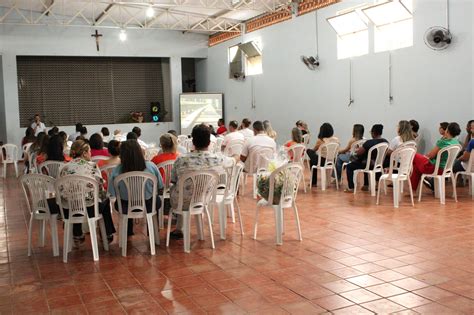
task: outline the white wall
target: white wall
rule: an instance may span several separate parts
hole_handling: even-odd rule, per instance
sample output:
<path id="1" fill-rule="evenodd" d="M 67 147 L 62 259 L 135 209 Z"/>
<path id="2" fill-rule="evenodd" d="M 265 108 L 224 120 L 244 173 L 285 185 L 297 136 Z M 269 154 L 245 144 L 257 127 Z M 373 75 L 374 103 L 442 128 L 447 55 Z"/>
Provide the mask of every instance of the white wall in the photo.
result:
<path id="1" fill-rule="evenodd" d="M 362 1 L 345 1 L 318 11 L 320 69 L 316 71 L 309 71 L 300 60 L 300 55 L 314 55 L 316 46 L 315 25 L 315 13 L 311 13 L 243 36 L 210 48 L 207 59 L 198 63 L 198 90 L 221 92 L 225 93 L 226 118 L 239 120 L 246 116 L 252 119 L 269 119 L 279 134 L 279 143 L 286 141 L 296 120 L 302 119 L 308 122 L 313 133 L 317 134 L 320 125 L 325 121 L 334 125 L 336 135 L 345 143 L 350 138 L 353 123 L 363 123 L 366 128 L 366 137 L 372 124 L 381 122 L 384 126 L 384 136 L 389 139 L 396 135 L 396 123 L 402 119 L 415 119 L 420 122 L 425 148 L 430 149 L 437 138 L 438 123 L 442 121 L 457 121 L 464 127 L 467 120 L 474 117 L 473 94 L 473 69 L 472 57 L 474 45 L 472 38 L 474 31 L 473 25 L 474 9 L 469 0 L 451 0 L 451 30 L 455 37 L 449 50 L 435 52 L 426 47 L 423 41 L 423 35 L 430 26 L 445 24 L 445 0 L 414 0 L 414 47 L 392 51 L 392 87 L 394 100 L 391 105 L 388 100 L 388 52 L 373 54 L 353 58 L 353 97 L 355 102 L 351 107 L 347 107 L 349 96 L 349 60 L 337 60 L 337 36 L 325 19 L 342 9 L 354 6 Z M 247 78 L 244 82 L 228 79 L 227 48 L 237 43 L 259 38 L 263 46 L 263 74 Z M 255 110 L 251 108 L 252 91 L 252 80 L 254 85 Z"/>
<path id="2" fill-rule="evenodd" d="M 158 142 L 159 135 L 169 129 L 177 129 L 179 114 L 179 93 L 181 93 L 181 57 L 202 58 L 207 57 L 207 36 L 197 34 L 169 31 L 147 30 L 127 30 L 128 38 L 126 42 L 119 42 L 118 37 L 119 31 L 114 29 L 99 29 L 100 33 L 104 35 L 100 40 L 100 52 L 96 51 L 94 39 L 90 36 L 95 29 L 83 28 L 36 27 L 0 25 L 0 85 L 3 79 L 4 98 L 0 97 L 0 141 L 19 144 L 24 134 L 24 128 L 19 127 L 19 115 L 16 56 L 21 55 L 95 56 L 170 57 L 171 87 L 171 95 L 174 121 L 170 123 L 147 123 L 141 124 L 143 141 Z M 107 125 L 112 132 L 116 129 L 120 129 L 125 132 L 131 131 L 133 124 L 122 124 L 118 125 Z M 87 126 L 90 134 L 100 130 L 102 126 Z M 74 131 L 73 126 L 59 127 L 69 133 Z M 1 132 L 4 127 L 7 135 Z"/>

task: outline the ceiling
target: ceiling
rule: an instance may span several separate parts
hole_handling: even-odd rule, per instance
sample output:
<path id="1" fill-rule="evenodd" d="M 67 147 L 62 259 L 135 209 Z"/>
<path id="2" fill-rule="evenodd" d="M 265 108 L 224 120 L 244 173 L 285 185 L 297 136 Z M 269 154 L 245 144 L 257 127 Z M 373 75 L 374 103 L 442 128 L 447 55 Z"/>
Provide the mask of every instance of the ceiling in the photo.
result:
<path id="1" fill-rule="evenodd" d="M 0 0 L 0 24 L 27 25 L 75 26 L 90 27 L 127 28 L 154 29 L 165 29 L 212 34 L 218 32 L 228 32 L 240 30 L 240 23 L 267 12 L 272 12 L 289 3 L 289 0 L 151 0 L 61 0 Z M 147 16 L 147 12 L 151 6 L 154 12 L 154 16 Z"/>

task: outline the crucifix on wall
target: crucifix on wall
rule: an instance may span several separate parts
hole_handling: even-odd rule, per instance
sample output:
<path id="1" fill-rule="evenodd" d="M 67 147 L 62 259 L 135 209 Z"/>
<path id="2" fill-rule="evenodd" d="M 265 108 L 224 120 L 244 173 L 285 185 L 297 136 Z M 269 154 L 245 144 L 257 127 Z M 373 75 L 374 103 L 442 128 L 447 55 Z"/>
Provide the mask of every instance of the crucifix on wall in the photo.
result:
<path id="1" fill-rule="evenodd" d="M 91 35 L 91 37 L 95 37 L 97 51 L 101 50 L 99 48 L 99 41 L 100 37 L 104 36 L 101 34 L 99 34 L 98 30 L 95 30 L 95 33 Z"/>

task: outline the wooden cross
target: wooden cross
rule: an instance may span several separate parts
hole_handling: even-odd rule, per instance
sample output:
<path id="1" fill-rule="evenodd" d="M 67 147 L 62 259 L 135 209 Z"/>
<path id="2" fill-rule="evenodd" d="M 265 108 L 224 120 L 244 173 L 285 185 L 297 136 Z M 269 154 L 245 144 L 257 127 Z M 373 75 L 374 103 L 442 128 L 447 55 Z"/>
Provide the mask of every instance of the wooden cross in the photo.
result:
<path id="1" fill-rule="evenodd" d="M 95 30 L 95 34 L 92 34 L 91 37 L 95 37 L 97 51 L 99 51 L 99 41 L 100 37 L 104 36 L 101 34 L 99 34 L 98 30 Z"/>

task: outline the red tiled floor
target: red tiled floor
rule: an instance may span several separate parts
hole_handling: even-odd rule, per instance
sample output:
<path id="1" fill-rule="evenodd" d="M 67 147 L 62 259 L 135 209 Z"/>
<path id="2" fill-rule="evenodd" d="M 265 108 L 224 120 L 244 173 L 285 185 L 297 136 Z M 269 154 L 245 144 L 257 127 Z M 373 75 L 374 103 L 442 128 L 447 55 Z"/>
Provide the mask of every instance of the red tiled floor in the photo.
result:
<path id="1" fill-rule="evenodd" d="M 151 256 L 142 223 L 135 226 L 135 235 L 129 238 L 127 258 L 122 257 L 116 238 L 107 254 L 99 243 L 100 262 L 93 262 L 89 235 L 84 244 L 70 253 L 68 263 L 64 264 L 61 257 L 53 257 L 48 228 L 45 248 L 38 247 L 37 225 L 33 234 L 33 255 L 27 256 L 26 224 L 29 216 L 18 181 L 11 177 L 0 180 L 0 314 L 133 314 L 137 313 L 162 314 L 330 314 L 383 314 L 393 312 L 400 315 L 423 314 L 474 314 L 473 231 L 471 218 L 474 212 L 465 188 L 460 188 L 458 204 L 448 198 L 446 206 L 442 206 L 428 194 L 415 207 L 402 203 L 399 209 L 393 209 L 390 194 L 382 197 L 381 206 L 368 193 L 360 192 L 356 196 L 335 191 L 332 187 L 323 192 L 316 188 L 310 193 L 300 193 L 297 200 L 304 241 L 297 241 L 293 215 L 285 216 L 285 232 L 283 246 L 274 246 L 274 219 L 271 211 L 262 211 L 259 221 L 259 237 L 257 241 L 251 238 L 255 206 L 248 189 L 246 195 L 238 198 L 246 233 L 242 238 L 238 224 L 227 223 L 227 241 L 218 240 L 218 222 L 214 223 L 216 250 L 211 249 L 206 228 L 204 241 L 198 241 L 193 228 L 192 233 L 192 250 L 190 254 L 183 253 L 182 241 L 172 241 L 169 248 L 164 247 L 164 231 L 160 232 L 162 245 L 157 248 L 157 256 Z M 61 249 L 63 228 L 58 228 Z"/>

